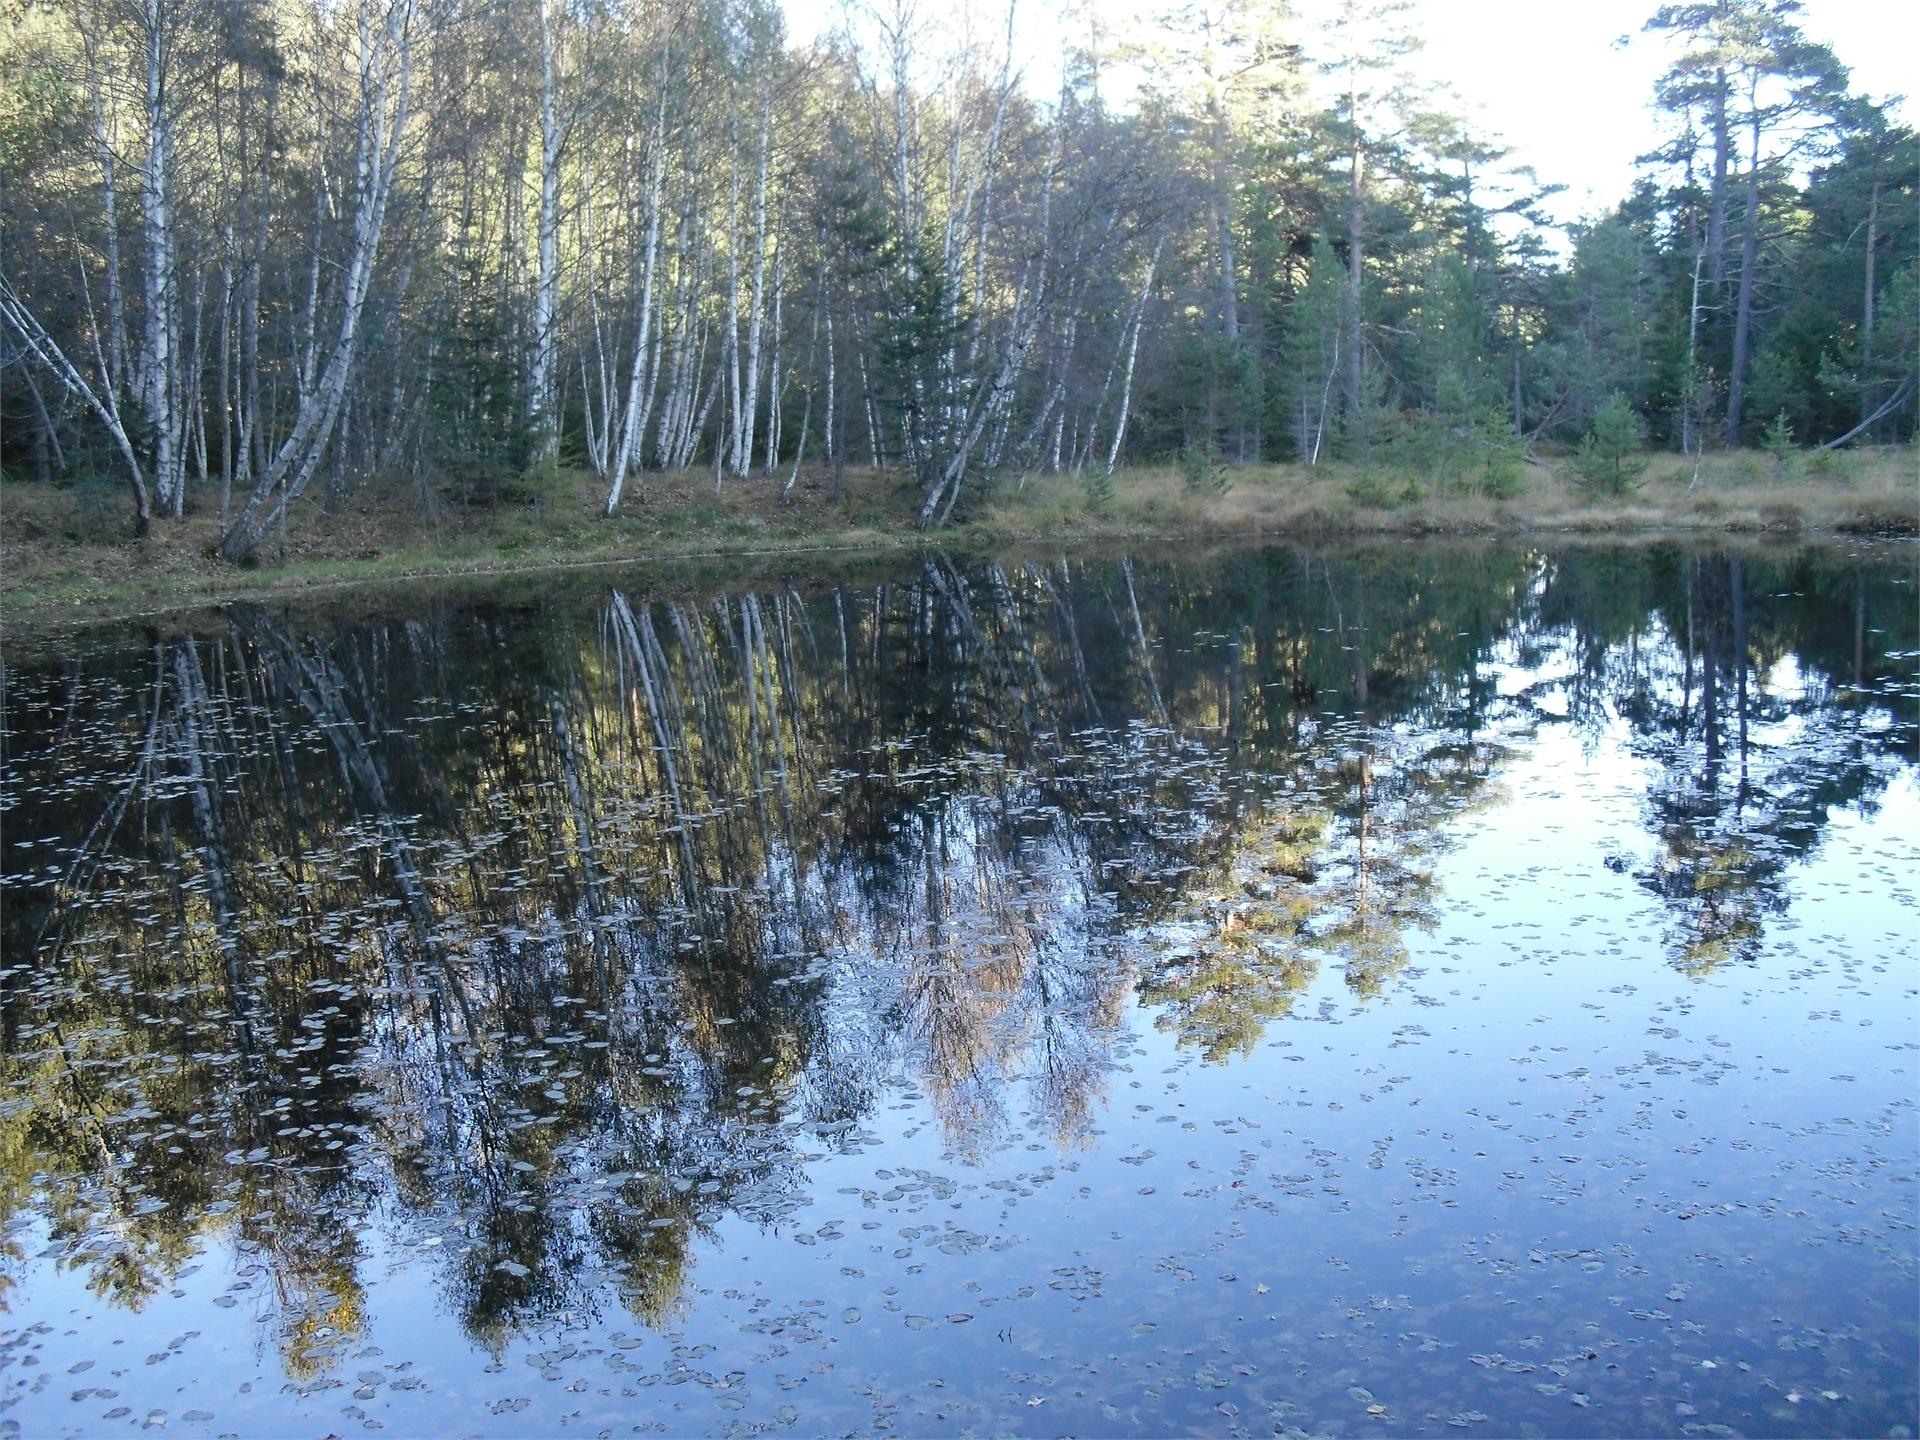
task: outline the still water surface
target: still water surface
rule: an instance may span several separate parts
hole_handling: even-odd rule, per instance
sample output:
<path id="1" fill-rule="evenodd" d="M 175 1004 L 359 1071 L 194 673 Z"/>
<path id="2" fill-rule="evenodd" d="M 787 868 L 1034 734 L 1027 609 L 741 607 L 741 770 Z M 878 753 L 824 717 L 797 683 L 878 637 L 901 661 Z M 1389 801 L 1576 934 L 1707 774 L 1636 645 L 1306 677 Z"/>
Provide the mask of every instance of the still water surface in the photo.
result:
<path id="1" fill-rule="evenodd" d="M 585 1433 L 1896 1434 L 1915 1426 L 1920 640 L 1912 555 L 1396 549 L 1329 556 L 1288 551 L 984 564 L 926 557 L 861 577 L 660 592 L 633 578 L 557 596 L 395 600 L 348 615 L 235 606 L 197 633 L 16 643 L 6 655 L 0 1047 L 0 1434 Z"/>

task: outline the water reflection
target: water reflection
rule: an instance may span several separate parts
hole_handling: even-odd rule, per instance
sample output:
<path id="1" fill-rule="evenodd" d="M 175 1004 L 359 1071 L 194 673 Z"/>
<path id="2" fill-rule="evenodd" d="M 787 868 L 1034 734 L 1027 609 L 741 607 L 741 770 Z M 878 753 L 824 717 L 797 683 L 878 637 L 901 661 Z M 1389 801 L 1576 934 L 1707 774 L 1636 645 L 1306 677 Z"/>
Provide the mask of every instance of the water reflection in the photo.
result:
<path id="1" fill-rule="evenodd" d="M 729 1215 L 777 1229 L 803 1205 L 817 1158 L 858 1147 L 889 1096 L 920 1097 L 947 1150 L 977 1158 L 1032 1129 L 1067 1150 L 1096 1144 L 1130 1004 L 1205 1063 L 1247 1057 L 1325 968 L 1361 1000 L 1390 989 L 1448 900 L 1434 875 L 1466 817 L 1501 804 L 1503 771 L 1545 728 L 1566 726 L 1642 766 L 1645 845 L 1612 858 L 1663 904 L 1671 963 L 1695 973 L 1753 956 L 1785 901 L 1782 873 L 1816 849 L 1837 810 L 1865 808 L 1916 755 L 1915 603 L 1900 567 L 1646 550 L 1494 551 L 1319 555 L 1272 550 L 1200 560 L 963 564 L 932 555 L 883 582 L 656 596 L 623 584 L 579 600 L 436 606 L 337 623 L 238 605 L 216 633 L 14 657 L 5 692 L 5 967 L 0 969 L 0 1213 L 10 1217 L 0 1286 L 57 1265 L 118 1307 L 157 1305 L 215 1235 L 245 1258 L 229 1303 L 250 1307 L 296 1383 L 328 1376 L 365 1327 L 369 1229 L 397 1226 L 465 1334 L 497 1351 L 541 1320 L 617 1304 L 644 1325 L 668 1324 L 684 1296 L 690 1247 Z"/>

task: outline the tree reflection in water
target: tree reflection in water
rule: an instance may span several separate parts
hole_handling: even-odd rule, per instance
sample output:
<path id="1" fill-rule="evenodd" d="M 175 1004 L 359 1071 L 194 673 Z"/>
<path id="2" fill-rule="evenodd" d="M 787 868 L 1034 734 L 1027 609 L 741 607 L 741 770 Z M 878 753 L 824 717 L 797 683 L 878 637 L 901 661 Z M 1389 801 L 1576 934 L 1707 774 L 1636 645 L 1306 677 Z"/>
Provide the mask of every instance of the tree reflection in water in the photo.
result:
<path id="1" fill-rule="evenodd" d="M 1090 1139 L 1132 1003 L 1210 1062 L 1248 1054 L 1326 964 L 1362 999 L 1391 986 L 1441 905 L 1434 869 L 1468 811 L 1498 804 L 1500 771 L 1541 725 L 1620 730 L 1647 768 L 1645 887 L 1666 906 L 1673 962 L 1694 971 L 1755 954 L 1785 868 L 1812 851 L 1837 808 L 1865 805 L 1916 752 L 1912 595 L 1868 566 L 1663 552 L 1493 550 L 1331 557 L 1273 550 L 1177 563 L 1066 561 L 965 566 L 933 555 L 884 583 L 654 598 L 622 585 L 584 602 L 419 606 L 406 616 L 329 624 L 239 605 L 217 633 L 30 658 L 8 672 L 0 1213 L 41 1218 L 59 1258 L 102 1295 L 138 1308 L 220 1230 L 249 1258 L 244 1278 L 296 1381 L 320 1375 L 363 1321 L 361 1233 L 379 1216 L 409 1226 L 468 1334 L 496 1348 L 541 1317 L 618 1301 L 650 1325 L 673 1313 L 694 1239 L 728 1214 L 776 1226 L 803 1201 L 807 1155 L 853 1145 L 890 1087 L 920 1086 L 954 1150 L 982 1153 L 1036 1122 L 1065 1146 Z"/>

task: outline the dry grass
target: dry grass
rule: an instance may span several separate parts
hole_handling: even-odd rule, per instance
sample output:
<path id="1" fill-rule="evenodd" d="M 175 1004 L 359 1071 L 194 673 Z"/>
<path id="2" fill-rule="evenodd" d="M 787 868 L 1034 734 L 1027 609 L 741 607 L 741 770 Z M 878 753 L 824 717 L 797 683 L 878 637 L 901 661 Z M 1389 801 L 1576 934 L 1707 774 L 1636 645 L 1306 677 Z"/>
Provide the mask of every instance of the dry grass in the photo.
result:
<path id="1" fill-rule="evenodd" d="M 396 487 L 369 487 L 330 511 L 317 501 L 299 509 L 286 542 L 270 544 L 257 569 L 234 569 L 212 555 L 218 517 L 208 511 L 158 525 L 143 542 L 128 535 L 123 491 L 107 487 L 0 486 L 0 610 L 9 623 L 143 613 L 224 599 L 320 589 L 383 579 L 524 573 L 615 562 L 791 555 L 811 550 L 882 551 L 929 543 L 1000 548 L 1024 542 L 1129 541 L 1177 535 L 1229 539 L 1438 534 L 1604 536 L 1671 532 L 1784 535 L 1920 535 L 1920 469 L 1912 447 L 1798 457 L 1783 475 L 1765 454 L 1709 455 L 1696 482 L 1684 457 L 1658 456 L 1632 497 L 1597 501 L 1547 465 L 1529 466 L 1521 493 L 1506 501 L 1461 494 L 1384 506 L 1364 504 L 1351 493 L 1357 472 L 1333 466 L 1264 465 L 1234 469 L 1226 493 L 1191 493 L 1171 466 L 1143 465 L 1116 474 L 1111 498 L 1098 504 L 1078 477 L 1029 475 L 968 496 L 954 527 L 931 536 L 914 529 L 912 488 L 879 471 L 851 470 L 838 500 L 825 473 L 804 473 L 791 499 L 782 501 L 780 478 L 731 479 L 716 494 L 711 471 L 639 476 L 619 517 L 599 518 L 599 488 L 590 475 L 564 471 L 510 503 L 470 510 Z"/>
<path id="2" fill-rule="evenodd" d="M 256 567 L 236 568 L 216 558 L 219 517 L 209 509 L 157 524 L 145 540 L 131 537 L 124 492 L 98 487 L 66 489 L 24 484 L 0 484 L 0 613 L 11 620 L 45 609 L 122 613 L 408 577 L 508 574 L 633 560 L 792 552 L 821 547 L 864 549 L 915 542 L 917 533 L 900 525 L 893 481 L 870 473 L 849 471 L 846 498 L 835 502 L 827 475 L 805 475 L 784 504 L 778 479 L 732 480 L 716 495 L 710 472 L 640 476 L 617 518 L 600 516 L 601 486 L 584 472 L 556 475 L 537 497 L 472 509 L 435 502 L 429 510 L 415 492 L 371 486 L 331 510 L 317 502 L 298 507 L 286 538 L 269 540 Z"/>
<path id="3" fill-rule="evenodd" d="M 1171 466 L 1140 466 L 1116 473 L 1112 500 L 1095 513 L 1082 483 L 1070 477 L 1031 477 L 984 502 L 971 528 L 1003 535 L 1064 532 L 1129 536 L 1177 531 L 1256 536 L 1315 536 L 1349 534 L 1626 534 L 1652 531 L 1793 534 L 1806 533 L 1920 535 L 1920 459 L 1912 448 L 1890 449 L 1801 458 L 1778 479 L 1770 457 L 1746 452 L 1707 456 L 1696 481 L 1685 457 L 1656 455 L 1636 492 L 1617 501 L 1594 497 L 1570 481 L 1553 463 L 1529 466 L 1520 494 L 1500 501 L 1475 495 L 1430 496 L 1408 504 L 1365 505 L 1351 493 L 1360 472 L 1338 466 L 1265 465 L 1232 470 L 1232 487 L 1223 495 L 1189 493 Z M 1398 492 L 1403 483 L 1394 476 L 1384 488 Z"/>

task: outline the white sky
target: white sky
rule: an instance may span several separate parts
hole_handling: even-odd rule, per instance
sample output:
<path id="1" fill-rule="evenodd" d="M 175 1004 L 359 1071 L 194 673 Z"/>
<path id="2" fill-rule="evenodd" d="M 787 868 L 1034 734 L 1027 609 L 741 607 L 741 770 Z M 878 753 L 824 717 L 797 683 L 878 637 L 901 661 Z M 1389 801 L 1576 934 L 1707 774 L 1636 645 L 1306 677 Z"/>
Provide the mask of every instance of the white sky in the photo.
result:
<path id="1" fill-rule="evenodd" d="M 1635 157 L 1655 147 L 1661 134 L 1650 101 L 1653 80 L 1665 63 L 1665 46 L 1640 30 L 1659 0 L 1414 0 L 1413 23 L 1427 43 L 1413 63 L 1417 74 L 1449 85 L 1479 128 L 1513 148 L 1515 162 L 1533 165 L 1541 180 L 1569 187 L 1549 208 L 1566 221 L 1603 211 L 1627 194 L 1636 176 Z M 1855 89 L 1880 98 L 1920 90 L 1920 4 L 1907 0 L 1806 0 L 1800 23 L 1810 38 L 1828 43 L 1852 70 Z M 1120 31 L 1134 16 L 1171 8 L 1172 0 L 1018 0 L 1019 49 L 1028 66 L 1028 85 L 1043 95 L 1054 88 L 1063 12 L 1096 13 L 1108 32 Z M 784 0 L 792 38 L 803 43 L 835 22 L 844 0 Z M 1005 15 L 1001 0 L 935 0 L 931 8 L 949 13 L 970 7 L 992 29 L 992 16 Z M 1295 0 L 1311 45 L 1311 17 L 1328 9 L 1331 0 Z M 1911 97 L 1896 112 L 1913 124 L 1920 110 Z"/>

